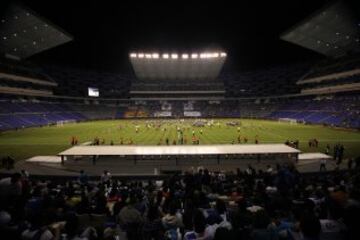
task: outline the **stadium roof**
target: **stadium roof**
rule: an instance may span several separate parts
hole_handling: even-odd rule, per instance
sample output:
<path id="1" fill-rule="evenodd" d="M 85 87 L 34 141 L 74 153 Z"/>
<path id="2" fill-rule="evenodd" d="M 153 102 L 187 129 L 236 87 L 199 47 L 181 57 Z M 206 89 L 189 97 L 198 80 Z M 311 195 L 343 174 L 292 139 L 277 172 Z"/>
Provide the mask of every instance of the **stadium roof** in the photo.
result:
<path id="1" fill-rule="evenodd" d="M 129 57 L 136 75 L 139 80 L 155 80 L 178 81 L 187 80 L 204 81 L 213 80 L 217 78 L 224 63 L 226 58 L 226 52 L 215 52 L 180 53 L 161 53 L 163 54 L 155 53 L 130 53 Z"/>
<path id="2" fill-rule="evenodd" d="M 281 35 L 282 39 L 331 57 L 340 57 L 350 53 L 360 52 L 360 22 L 357 22 L 355 17 L 347 5 L 340 1 L 332 3 L 304 20 Z"/>
<path id="3" fill-rule="evenodd" d="M 267 1 L 260 0 L 246 1 L 185 1 L 106 1 L 94 0 L 82 1 L 58 0 L 44 1 L 22 0 L 23 4 L 71 34 L 75 40 L 32 56 L 30 60 L 35 62 L 56 63 L 89 69 L 119 71 L 124 72 L 131 69 L 128 56 L 129 52 L 141 50 L 147 52 L 184 52 L 205 51 L 209 49 L 221 49 L 228 54 L 224 68 L 243 69 L 257 68 L 272 64 L 297 62 L 317 58 L 323 58 L 323 56 L 311 50 L 283 41 L 279 38 L 280 34 L 322 7 L 330 0 L 315 0 Z M 345 0 L 352 10 L 359 11 L 354 14 L 359 17 L 360 5 L 360 0 Z M 5 14 L 1 12 L 8 4 L 9 0 L 0 1 L 0 17 Z"/>
<path id="4" fill-rule="evenodd" d="M 54 47 L 63 44 L 72 40 L 72 37 L 64 31 L 59 28 L 29 9 L 21 5 L 11 4 L 8 7 L 5 13 L 1 18 L 0 23 L 0 52 L 18 58 L 26 58 L 38 53 Z"/>

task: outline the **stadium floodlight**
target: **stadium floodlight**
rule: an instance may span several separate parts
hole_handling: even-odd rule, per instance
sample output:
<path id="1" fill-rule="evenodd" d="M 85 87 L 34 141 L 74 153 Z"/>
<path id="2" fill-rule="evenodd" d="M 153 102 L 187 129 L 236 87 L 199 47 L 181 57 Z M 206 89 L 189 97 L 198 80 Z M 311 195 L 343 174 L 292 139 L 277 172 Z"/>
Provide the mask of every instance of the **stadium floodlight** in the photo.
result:
<path id="1" fill-rule="evenodd" d="M 213 53 L 212 56 L 216 58 L 219 57 L 219 53 Z"/>
<path id="2" fill-rule="evenodd" d="M 152 57 L 152 55 L 150 54 L 145 54 L 145 58 L 147 59 L 151 59 Z"/>
<path id="3" fill-rule="evenodd" d="M 171 54 L 171 58 L 174 59 L 178 59 L 178 54 Z"/>
<path id="4" fill-rule="evenodd" d="M 192 60 L 193 59 L 197 59 L 198 58 L 198 54 L 194 53 L 192 54 L 191 55 Z"/>
<path id="5" fill-rule="evenodd" d="M 168 59 L 169 58 L 169 54 L 163 54 L 162 57 L 164 59 Z"/>
<path id="6" fill-rule="evenodd" d="M 228 55 L 224 52 L 223 52 L 219 55 L 222 57 L 226 57 Z"/>
<path id="7" fill-rule="evenodd" d="M 138 56 L 138 58 L 144 58 L 144 54 L 143 53 L 139 53 Z"/>
<path id="8" fill-rule="evenodd" d="M 152 56 L 153 59 L 158 59 L 159 58 L 159 54 L 157 53 L 153 53 Z"/>
<path id="9" fill-rule="evenodd" d="M 200 58 L 205 59 L 203 58 L 207 58 L 207 54 L 205 53 L 201 53 L 200 56 Z"/>
<path id="10" fill-rule="evenodd" d="M 188 59 L 189 57 L 189 55 L 187 54 L 182 54 L 182 59 Z"/>
<path id="11" fill-rule="evenodd" d="M 135 53 L 131 53 L 130 56 L 132 58 L 136 58 L 137 56 L 137 54 Z"/>

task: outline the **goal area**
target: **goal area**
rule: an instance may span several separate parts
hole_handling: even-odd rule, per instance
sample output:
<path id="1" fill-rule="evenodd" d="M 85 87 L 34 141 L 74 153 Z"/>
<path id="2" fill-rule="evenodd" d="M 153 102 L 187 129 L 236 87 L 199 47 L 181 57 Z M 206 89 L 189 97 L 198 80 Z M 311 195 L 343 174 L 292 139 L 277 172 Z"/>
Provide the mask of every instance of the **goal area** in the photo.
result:
<path id="1" fill-rule="evenodd" d="M 282 122 L 292 124 L 297 124 L 298 123 L 297 119 L 289 118 L 278 118 L 278 122 Z"/>

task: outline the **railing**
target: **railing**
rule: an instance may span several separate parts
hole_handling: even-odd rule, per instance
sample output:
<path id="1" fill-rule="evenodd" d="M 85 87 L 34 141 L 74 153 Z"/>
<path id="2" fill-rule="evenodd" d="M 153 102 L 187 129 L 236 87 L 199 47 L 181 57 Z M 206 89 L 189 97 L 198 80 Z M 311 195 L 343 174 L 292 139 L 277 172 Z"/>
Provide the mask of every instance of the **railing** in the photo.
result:
<path id="1" fill-rule="evenodd" d="M 40 90 L 28 89 L 12 87 L 6 87 L 0 86 L 0 93 L 11 94 L 18 95 L 37 96 L 52 96 L 53 94 L 53 92 L 52 91 L 44 90 Z"/>

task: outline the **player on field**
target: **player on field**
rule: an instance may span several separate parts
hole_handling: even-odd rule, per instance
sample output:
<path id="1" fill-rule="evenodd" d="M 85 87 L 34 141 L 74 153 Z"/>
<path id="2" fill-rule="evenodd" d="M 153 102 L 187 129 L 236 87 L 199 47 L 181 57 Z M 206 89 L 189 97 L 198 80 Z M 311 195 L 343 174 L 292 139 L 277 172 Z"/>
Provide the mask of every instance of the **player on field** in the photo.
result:
<path id="1" fill-rule="evenodd" d="M 255 138 L 255 144 L 258 144 L 259 142 L 258 135 L 256 135 Z"/>

